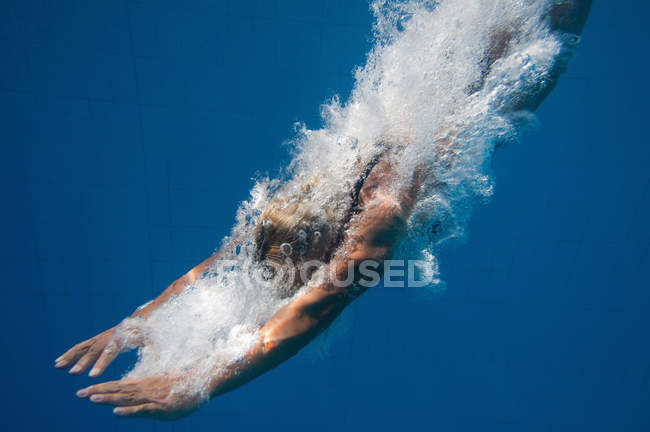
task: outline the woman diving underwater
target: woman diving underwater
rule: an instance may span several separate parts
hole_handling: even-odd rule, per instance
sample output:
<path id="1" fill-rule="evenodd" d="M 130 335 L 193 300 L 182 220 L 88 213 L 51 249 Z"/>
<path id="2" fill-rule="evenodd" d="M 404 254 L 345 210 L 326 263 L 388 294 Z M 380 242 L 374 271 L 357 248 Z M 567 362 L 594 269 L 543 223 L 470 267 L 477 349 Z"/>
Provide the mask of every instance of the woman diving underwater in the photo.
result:
<path id="1" fill-rule="evenodd" d="M 442 189 L 448 186 L 438 170 L 453 168 L 462 149 L 462 127 L 452 123 L 442 128 L 433 143 L 434 163 L 416 163 L 410 172 L 401 171 L 400 161 L 408 156 L 411 139 L 409 134 L 387 134 L 376 140 L 373 152 L 356 161 L 352 169 L 354 181 L 339 198 L 322 204 L 316 191 L 326 180 L 327 170 L 294 182 L 292 187 L 281 187 L 274 194 L 257 219 L 249 241 L 234 236 L 227 245 L 174 282 L 156 298 L 134 312 L 132 318 L 146 319 L 210 271 L 235 248 L 244 245 L 251 253 L 253 259 L 267 269 L 270 276 L 283 275 L 280 295 L 288 301 L 261 325 L 247 352 L 226 366 L 216 365 L 201 374 L 207 378 L 201 392 L 179 391 L 179 384 L 195 372 L 182 370 L 152 376 L 101 383 L 78 391 L 77 395 L 97 403 L 115 405 L 114 414 L 125 416 L 145 416 L 172 419 L 191 413 L 206 400 L 237 388 L 293 356 L 333 322 L 344 308 L 368 288 L 361 283 L 363 277 L 362 266 L 369 263 L 381 273 L 381 262 L 390 259 L 406 235 L 410 219 L 424 189 Z M 71 367 L 70 374 L 79 374 L 90 368 L 90 377 L 99 376 L 126 346 L 116 335 L 120 328 L 116 326 L 72 347 L 55 361 L 55 367 L 61 369 Z M 539 26 L 544 26 L 562 42 L 581 33 L 592 2 L 586 0 L 550 1 L 539 21 Z M 558 53 L 557 60 L 537 82 L 508 93 L 508 98 L 492 108 L 501 115 L 534 110 L 549 93 L 566 67 L 566 61 Z M 523 29 L 514 24 L 494 29 L 489 35 L 480 61 L 481 77 L 464 90 L 469 95 L 485 91 L 494 65 L 509 54 L 510 47 L 522 36 Z M 294 273 L 287 279 L 284 274 L 289 265 L 299 266 L 312 261 L 324 263 L 319 279 L 311 272 L 301 278 Z"/>

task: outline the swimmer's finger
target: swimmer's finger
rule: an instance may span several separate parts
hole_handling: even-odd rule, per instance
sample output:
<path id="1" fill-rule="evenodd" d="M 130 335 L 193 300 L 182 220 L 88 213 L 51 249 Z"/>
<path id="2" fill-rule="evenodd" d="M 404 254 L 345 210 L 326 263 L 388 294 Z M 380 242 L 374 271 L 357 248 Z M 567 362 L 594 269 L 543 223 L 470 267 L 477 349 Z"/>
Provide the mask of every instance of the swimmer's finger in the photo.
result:
<path id="1" fill-rule="evenodd" d="M 95 394 L 90 397 L 90 400 L 95 403 L 108 404 L 118 406 L 134 406 L 143 404 L 151 402 L 150 400 L 134 392 L 126 392 L 124 393 L 113 393 Z"/>
<path id="2" fill-rule="evenodd" d="M 78 391 L 77 394 L 78 397 L 86 397 L 90 396 L 94 394 L 109 393 L 119 393 L 128 391 L 132 391 L 134 387 L 132 383 L 128 380 L 121 380 L 119 381 L 111 381 L 99 384 L 93 385 Z"/>
<path id="3" fill-rule="evenodd" d="M 155 403 L 147 403 L 139 405 L 124 407 L 118 407 L 113 410 L 114 415 L 129 417 L 145 417 L 154 415 L 161 411 L 159 405 Z"/>
<path id="4" fill-rule="evenodd" d="M 101 347 L 96 344 L 92 344 L 86 352 L 70 370 L 69 373 L 75 375 L 82 373 L 85 370 L 93 363 L 97 360 L 101 353 Z"/>
<path id="5" fill-rule="evenodd" d="M 109 364 L 116 358 L 120 351 L 116 344 L 114 342 L 110 342 L 102 352 L 89 374 L 90 377 L 96 377 L 102 374 Z"/>
<path id="6" fill-rule="evenodd" d="M 85 341 L 80 343 L 74 346 L 67 351 L 62 355 L 55 360 L 55 367 L 58 369 L 64 368 L 75 362 L 85 354 L 93 343 L 92 339 Z"/>

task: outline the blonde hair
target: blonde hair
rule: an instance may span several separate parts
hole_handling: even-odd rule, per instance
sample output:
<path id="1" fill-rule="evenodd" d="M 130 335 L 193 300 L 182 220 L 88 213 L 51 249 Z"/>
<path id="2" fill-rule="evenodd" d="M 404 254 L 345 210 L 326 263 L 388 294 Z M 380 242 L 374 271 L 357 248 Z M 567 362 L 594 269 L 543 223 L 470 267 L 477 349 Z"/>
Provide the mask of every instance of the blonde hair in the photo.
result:
<path id="1" fill-rule="evenodd" d="M 317 208 L 308 199 L 309 193 L 313 185 L 318 181 L 313 177 L 309 182 L 302 186 L 301 193 L 277 198 L 271 201 L 263 211 L 259 218 L 255 233 L 257 255 L 258 261 L 267 261 L 277 264 L 282 264 L 288 259 L 299 261 L 326 259 L 326 255 L 334 239 L 334 216 L 329 208 Z"/>

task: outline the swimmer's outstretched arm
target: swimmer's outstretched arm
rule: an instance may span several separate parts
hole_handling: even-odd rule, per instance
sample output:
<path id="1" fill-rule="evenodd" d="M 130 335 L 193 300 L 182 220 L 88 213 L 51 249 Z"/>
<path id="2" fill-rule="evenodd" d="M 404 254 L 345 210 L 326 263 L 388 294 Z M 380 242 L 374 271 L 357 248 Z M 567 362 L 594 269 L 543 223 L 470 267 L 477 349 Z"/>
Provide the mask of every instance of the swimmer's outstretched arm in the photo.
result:
<path id="1" fill-rule="evenodd" d="M 421 180 L 419 171 L 415 176 L 413 185 L 401 193 L 389 192 L 389 186 L 392 182 L 389 162 L 381 161 L 375 168 L 364 184 L 359 196 L 361 211 L 352 219 L 343 245 L 330 262 L 324 280 L 277 312 L 260 328 L 258 341 L 241 360 L 216 371 L 208 383 L 208 390 L 211 397 L 217 396 L 232 390 L 256 378 L 294 355 L 324 329 L 329 326 L 346 306 L 362 293 L 363 289 L 351 281 L 345 284 L 336 281 L 346 281 L 349 267 L 353 272 L 352 279 L 356 282 L 360 280 L 360 266 L 364 262 L 381 271 L 381 261 L 388 258 L 404 234 L 407 220 L 411 212 Z M 90 397 L 93 402 L 115 405 L 114 414 L 128 416 L 142 416 L 171 419 L 186 415 L 197 409 L 201 401 L 199 396 L 172 391 L 176 385 L 186 377 L 169 375 L 130 380 L 114 381 L 96 385 L 80 390 L 77 394 L 81 397 Z"/>
<path id="2" fill-rule="evenodd" d="M 78 376 L 94 363 L 95 363 L 88 376 L 95 377 L 99 376 L 121 351 L 113 339 L 115 327 L 113 327 L 89 339 L 74 346 L 55 360 L 55 367 L 59 369 L 66 368 L 75 363 L 68 373 Z M 193 283 L 196 277 L 207 271 L 220 254 L 217 252 L 192 269 L 183 276 L 175 281 L 156 298 L 137 309 L 130 317 L 147 317 L 151 312 L 167 302 L 172 296 L 180 294 L 185 288 Z"/>

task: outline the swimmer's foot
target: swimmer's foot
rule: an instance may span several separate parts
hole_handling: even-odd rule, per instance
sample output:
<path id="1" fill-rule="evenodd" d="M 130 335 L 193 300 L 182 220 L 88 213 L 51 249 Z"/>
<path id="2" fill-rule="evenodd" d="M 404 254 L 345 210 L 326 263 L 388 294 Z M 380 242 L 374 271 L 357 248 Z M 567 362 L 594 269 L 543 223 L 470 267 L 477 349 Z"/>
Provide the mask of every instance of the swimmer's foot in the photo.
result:
<path id="1" fill-rule="evenodd" d="M 561 34 L 568 34 L 579 35 L 582 31 L 587 19 L 591 6 L 592 0 L 556 0 L 550 7 L 543 17 L 544 20 L 549 20 L 550 29 Z M 516 36 L 518 30 L 514 22 L 512 28 L 506 28 L 496 29 L 489 37 L 484 58 L 480 62 L 481 73 L 479 79 L 474 83 L 468 87 L 468 94 L 472 94 L 482 89 L 486 78 L 490 72 L 493 64 L 499 59 L 503 57 L 507 54 L 510 43 Z M 531 107 L 536 107 L 542 100 L 530 102 Z"/>
<path id="2" fill-rule="evenodd" d="M 557 0 L 550 9 L 549 14 L 551 22 L 550 25 L 552 30 L 576 35 L 581 33 L 587 19 L 591 6 L 592 0 Z"/>

